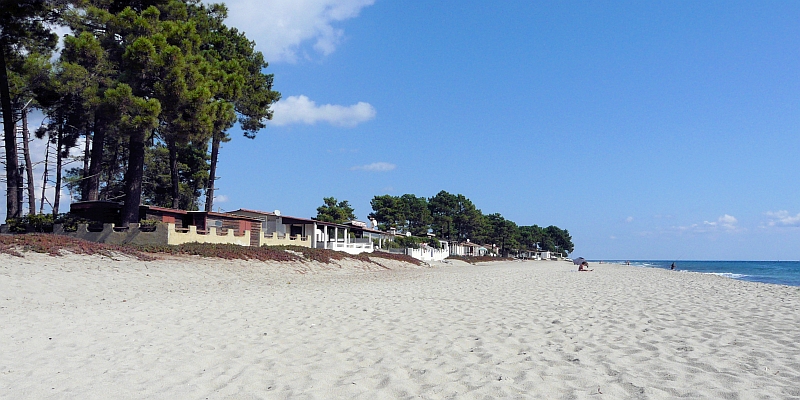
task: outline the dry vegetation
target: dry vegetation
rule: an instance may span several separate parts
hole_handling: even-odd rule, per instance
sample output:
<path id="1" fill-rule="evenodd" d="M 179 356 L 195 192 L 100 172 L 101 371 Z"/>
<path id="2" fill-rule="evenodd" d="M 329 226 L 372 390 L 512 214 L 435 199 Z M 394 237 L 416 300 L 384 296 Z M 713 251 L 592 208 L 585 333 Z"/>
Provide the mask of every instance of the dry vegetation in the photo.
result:
<path id="1" fill-rule="evenodd" d="M 501 257 L 481 256 L 476 257 L 468 256 L 452 256 L 452 255 L 447 258 L 449 259 L 460 260 L 471 264 L 475 264 L 481 262 L 486 262 L 507 261 L 510 259 Z"/>
<path id="2" fill-rule="evenodd" d="M 65 252 L 90 255 L 95 254 L 110 256 L 114 254 L 124 254 L 142 260 L 153 260 L 155 254 L 180 255 L 189 255 L 214 258 L 288 262 L 297 261 L 317 261 L 323 263 L 330 263 L 335 260 L 351 259 L 367 262 L 372 262 L 371 258 L 384 258 L 421 265 L 420 261 L 409 256 L 379 252 L 352 255 L 338 251 L 293 246 L 255 247 L 246 247 L 229 244 L 205 244 L 193 243 L 176 246 L 161 245 L 157 246 L 125 245 L 110 245 L 91 242 L 59 235 L 47 234 L 20 234 L 18 235 L 0 235 L 0 253 L 21 257 L 25 251 L 49 254 L 53 256 L 58 256 Z"/>
<path id="3" fill-rule="evenodd" d="M 96 254 L 110 256 L 117 254 L 124 254 L 142 260 L 150 260 L 154 258 L 134 247 L 101 244 L 59 235 L 36 233 L 26 234 L 0 235 L 0 253 L 21 257 L 25 251 L 49 254 L 53 256 L 59 256 L 64 251 L 76 254 L 92 255 Z"/>

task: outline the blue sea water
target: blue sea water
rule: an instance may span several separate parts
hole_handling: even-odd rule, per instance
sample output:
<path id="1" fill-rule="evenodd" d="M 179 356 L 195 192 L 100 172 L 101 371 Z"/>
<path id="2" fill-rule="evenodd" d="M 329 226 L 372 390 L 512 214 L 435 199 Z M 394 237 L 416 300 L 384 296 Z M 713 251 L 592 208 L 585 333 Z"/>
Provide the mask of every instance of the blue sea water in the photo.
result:
<path id="1" fill-rule="evenodd" d="M 713 274 L 741 280 L 793 286 L 800 286 L 800 261 L 679 261 L 675 261 L 676 270 Z M 657 260 L 629 260 L 632 266 L 669 269 L 673 261 Z M 623 264 L 627 261 L 608 261 Z"/>

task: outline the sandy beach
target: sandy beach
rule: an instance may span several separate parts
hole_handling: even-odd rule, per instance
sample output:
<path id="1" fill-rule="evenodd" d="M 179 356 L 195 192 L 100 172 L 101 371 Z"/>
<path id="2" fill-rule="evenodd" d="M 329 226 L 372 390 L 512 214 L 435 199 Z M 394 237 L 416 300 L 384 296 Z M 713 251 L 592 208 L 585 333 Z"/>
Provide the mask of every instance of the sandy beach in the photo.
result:
<path id="1" fill-rule="evenodd" d="M 737 281 L 719 276 L 593 263 L 594 272 L 576 272 L 571 263 L 550 261 L 493 263 L 475 266 L 459 263 L 420 267 L 390 261 L 384 266 L 352 262 L 334 265 L 224 261 L 187 257 L 145 262 L 127 258 L 70 255 L 59 257 L 28 253 L 24 259 L 0 254 L 0 398 L 9 399 L 481 399 L 493 398 L 588 399 L 800 399 L 800 288 Z"/>

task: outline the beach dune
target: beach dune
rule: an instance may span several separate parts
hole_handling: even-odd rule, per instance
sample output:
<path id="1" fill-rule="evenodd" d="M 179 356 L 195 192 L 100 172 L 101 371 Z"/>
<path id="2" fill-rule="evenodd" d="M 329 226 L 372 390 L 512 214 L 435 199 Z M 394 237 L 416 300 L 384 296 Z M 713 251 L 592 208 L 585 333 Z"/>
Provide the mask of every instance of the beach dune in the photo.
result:
<path id="1" fill-rule="evenodd" d="M 339 398 L 372 399 L 423 398 L 660 399 L 683 398 L 736 399 L 800 399 L 800 288 L 738 281 L 716 276 L 606 264 L 593 266 L 594 272 L 578 273 L 570 262 L 504 262 L 475 265 L 459 263 L 420 267 L 394 262 L 388 269 L 355 263 L 334 265 L 223 261 L 183 256 L 151 261 L 93 256 L 27 254 L 22 258 L 0 254 L 0 397 L 19 399 L 326 399 Z"/>

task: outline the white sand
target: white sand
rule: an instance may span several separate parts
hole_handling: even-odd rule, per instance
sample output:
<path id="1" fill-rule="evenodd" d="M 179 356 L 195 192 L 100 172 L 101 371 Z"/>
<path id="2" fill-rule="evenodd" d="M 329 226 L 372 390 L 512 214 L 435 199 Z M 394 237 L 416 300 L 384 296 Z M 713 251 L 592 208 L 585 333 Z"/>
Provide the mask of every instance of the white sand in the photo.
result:
<path id="1" fill-rule="evenodd" d="M 207 261 L 194 258 L 152 262 L 81 256 L 53 257 L 29 254 L 23 259 L 0 254 L 0 399 L 315 399 L 476 398 L 609 399 L 641 398 L 774 399 L 800 398 L 800 288 L 742 282 L 715 276 L 611 265 L 593 265 L 595 272 L 578 274 L 567 262 L 513 262 L 480 266 L 450 265 L 416 269 L 393 264 L 392 271 L 366 264 L 334 266 Z"/>

